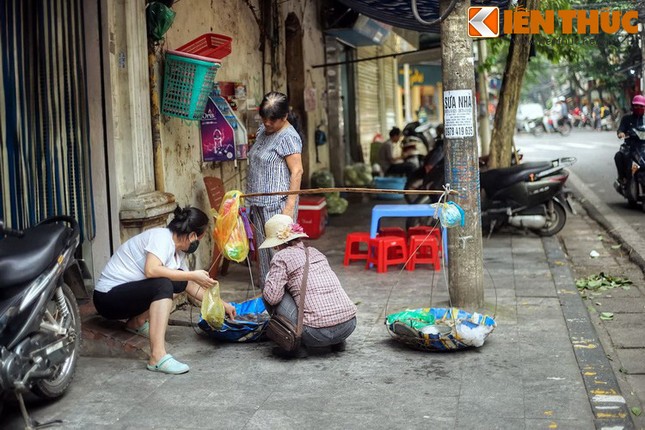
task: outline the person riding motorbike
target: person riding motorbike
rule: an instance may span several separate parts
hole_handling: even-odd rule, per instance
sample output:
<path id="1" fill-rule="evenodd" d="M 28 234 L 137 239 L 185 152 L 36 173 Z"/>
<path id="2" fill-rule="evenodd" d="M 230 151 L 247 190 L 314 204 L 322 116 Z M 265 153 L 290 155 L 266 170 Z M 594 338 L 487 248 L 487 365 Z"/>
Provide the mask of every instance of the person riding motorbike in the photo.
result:
<path id="1" fill-rule="evenodd" d="M 635 95 L 632 100 L 632 114 L 623 116 L 617 131 L 617 137 L 620 139 L 625 139 L 619 150 L 615 155 L 614 159 L 617 170 L 618 177 L 618 181 L 623 187 L 631 176 L 631 161 L 630 156 L 631 146 L 635 141 L 633 137 L 628 134 L 631 129 L 644 126 L 643 117 L 645 113 L 645 96 L 641 95 Z"/>

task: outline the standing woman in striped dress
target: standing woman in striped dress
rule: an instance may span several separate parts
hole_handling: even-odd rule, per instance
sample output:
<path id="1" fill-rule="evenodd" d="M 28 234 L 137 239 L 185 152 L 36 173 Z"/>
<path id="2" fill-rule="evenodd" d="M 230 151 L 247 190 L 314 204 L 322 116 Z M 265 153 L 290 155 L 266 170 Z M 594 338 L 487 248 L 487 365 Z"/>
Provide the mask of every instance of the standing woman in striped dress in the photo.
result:
<path id="1" fill-rule="evenodd" d="M 259 108 L 262 123 L 256 134 L 256 140 L 248 154 L 249 166 L 246 193 L 265 193 L 281 191 L 299 191 L 303 172 L 301 153 L 303 146 L 300 135 L 289 120 L 289 103 L 285 94 L 277 92 L 269 92 L 263 98 Z M 256 244 L 262 244 L 265 239 L 264 225 L 273 215 L 280 214 L 288 215 L 293 219 L 297 219 L 298 194 L 249 197 L 245 198 L 254 228 Z M 271 259 L 275 251 L 271 249 L 256 250 L 259 264 L 259 285 L 263 290 Z"/>

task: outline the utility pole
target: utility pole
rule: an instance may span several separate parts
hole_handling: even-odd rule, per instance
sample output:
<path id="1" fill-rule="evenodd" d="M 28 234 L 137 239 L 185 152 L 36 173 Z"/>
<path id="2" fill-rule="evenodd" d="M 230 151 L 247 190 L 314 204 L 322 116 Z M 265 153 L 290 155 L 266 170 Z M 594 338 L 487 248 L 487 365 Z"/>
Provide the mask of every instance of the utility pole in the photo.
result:
<path id="1" fill-rule="evenodd" d="M 446 158 L 445 173 L 446 181 L 458 194 L 453 200 L 465 211 L 465 225 L 448 229 L 448 262 L 449 292 L 452 304 L 473 311 L 480 309 L 484 305 L 482 243 L 478 153 L 477 140 L 475 134 L 476 111 L 473 43 L 467 32 L 468 21 L 467 16 L 470 0 L 456 2 L 455 8 L 441 24 L 442 70 Z M 440 0 L 440 13 L 443 14 L 450 6 L 452 0 Z"/>

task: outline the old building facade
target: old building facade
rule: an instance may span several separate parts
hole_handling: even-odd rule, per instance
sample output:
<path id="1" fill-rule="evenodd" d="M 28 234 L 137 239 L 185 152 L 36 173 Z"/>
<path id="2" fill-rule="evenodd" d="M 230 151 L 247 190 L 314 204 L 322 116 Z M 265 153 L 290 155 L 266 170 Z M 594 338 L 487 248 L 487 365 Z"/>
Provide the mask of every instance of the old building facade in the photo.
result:
<path id="1" fill-rule="evenodd" d="M 67 2 L 8 0 L 0 13 L 4 24 L 0 40 L 2 51 L 0 117 L 1 151 L 0 170 L 2 211 L 0 215 L 9 225 L 22 228 L 55 213 L 69 213 L 82 220 L 85 242 L 82 253 L 91 274 L 96 278 L 114 250 L 128 238 L 147 227 L 165 224 L 175 205 L 192 205 L 207 211 L 211 210 L 203 180 L 207 175 L 222 178 L 226 189 L 243 189 L 248 164 L 246 160 L 206 163 L 202 161 L 199 122 L 180 119 L 159 113 L 163 92 L 165 51 L 174 49 L 207 32 L 232 36 L 232 52 L 223 59 L 215 80 L 242 83 L 247 97 L 239 105 L 239 115 L 246 124 L 253 124 L 254 109 L 266 91 L 275 90 L 287 93 L 303 127 L 305 184 L 311 173 L 319 169 L 331 169 L 340 185 L 345 164 L 369 158 L 369 144 L 376 133 L 386 134 L 400 116 L 401 98 L 397 85 L 398 65 L 395 57 L 375 58 L 410 48 L 392 31 L 374 45 L 355 46 L 330 32 L 324 19 L 328 2 L 316 0 L 276 2 L 259 2 L 255 0 L 183 0 L 173 3 L 174 21 L 161 42 L 150 45 L 146 30 L 146 2 L 142 0 L 71 0 Z M 209 266 L 213 243 L 207 239 L 192 263 L 197 267 Z M 328 143 L 316 149 L 313 136 L 317 128 L 327 132 Z M 348 69 L 349 60 L 365 60 Z"/>

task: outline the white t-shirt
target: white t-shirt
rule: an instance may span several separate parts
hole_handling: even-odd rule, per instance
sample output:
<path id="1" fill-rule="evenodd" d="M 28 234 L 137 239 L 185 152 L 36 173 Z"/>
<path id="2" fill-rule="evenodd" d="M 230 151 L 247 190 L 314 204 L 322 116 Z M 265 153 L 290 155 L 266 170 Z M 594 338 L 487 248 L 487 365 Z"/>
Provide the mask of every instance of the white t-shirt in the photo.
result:
<path id="1" fill-rule="evenodd" d="M 146 279 L 144 271 L 147 254 L 151 253 L 157 257 L 166 268 L 187 270 L 185 254 L 182 250 L 176 250 L 171 231 L 164 227 L 160 227 L 147 230 L 133 237 L 121 245 L 105 266 L 95 287 L 95 291 L 107 292 L 116 286 L 126 283 Z"/>

